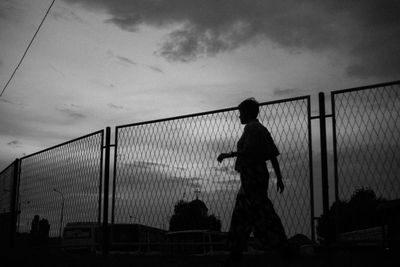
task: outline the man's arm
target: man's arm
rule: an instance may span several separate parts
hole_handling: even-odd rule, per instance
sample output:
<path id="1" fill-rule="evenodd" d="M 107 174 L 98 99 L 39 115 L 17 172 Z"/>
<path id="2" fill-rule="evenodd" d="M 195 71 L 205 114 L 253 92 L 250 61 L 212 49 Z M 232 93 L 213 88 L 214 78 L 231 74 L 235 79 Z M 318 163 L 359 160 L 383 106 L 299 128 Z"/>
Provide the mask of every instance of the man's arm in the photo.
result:
<path id="1" fill-rule="evenodd" d="M 277 177 L 277 190 L 280 194 L 281 193 L 284 191 L 284 185 L 282 180 L 282 176 L 280 168 L 279 163 L 276 157 L 273 157 L 271 160 L 272 165 L 274 170 Z"/>
<path id="2" fill-rule="evenodd" d="M 221 163 L 224 159 L 233 157 L 237 157 L 238 153 L 239 152 L 232 152 L 228 153 L 222 153 L 218 156 L 217 161 Z"/>

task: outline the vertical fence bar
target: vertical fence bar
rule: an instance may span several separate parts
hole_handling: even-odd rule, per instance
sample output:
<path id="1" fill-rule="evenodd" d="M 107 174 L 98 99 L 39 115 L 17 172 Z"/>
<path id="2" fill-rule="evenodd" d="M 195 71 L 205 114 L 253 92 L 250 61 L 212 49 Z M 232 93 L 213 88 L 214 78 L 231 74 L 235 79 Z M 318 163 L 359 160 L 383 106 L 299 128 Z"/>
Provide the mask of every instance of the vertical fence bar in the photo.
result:
<path id="1" fill-rule="evenodd" d="M 110 161 L 110 144 L 111 134 L 110 127 L 106 127 L 105 144 L 105 151 L 104 174 L 104 192 L 103 197 L 104 195 L 103 210 L 103 254 L 106 258 L 107 257 L 109 253 L 109 238 L 108 215 L 108 208 L 109 183 Z"/>
<path id="2" fill-rule="evenodd" d="M 99 169 L 100 167 L 99 174 L 99 200 L 98 207 L 99 205 L 98 212 L 98 220 L 97 222 L 100 226 L 101 220 L 102 197 L 103 183 L 102 185 L 103 173 L 103 158 L 104 152 L 103 154 L 104 140 L 104 130 L 101 135 L 101 148 L 100 146 L 101 151 Z"/>
<path id="3" fill-rule="evenodd" d="M 118 145 L 118 127 L 116 127 L 115 130 L 115 141 L 114 146 L 115 144 L 114 151 L 114 164 L 113 175 L 112 180 L 113 178 L 112 187 L 112 197 L 111 216 L 111 222 L 112 226 L 114 224 L 115 216 L 115 199 L 116 183 L 117 169 Z"/>
<path id="4" fill-rule="evenodd" d="M 336 121 L 335 100 L 335 96 L 334 92 L 331 92 L 331 96 L 332 118 L 332 123 L 333 139 L 333 143 L 334 171 L 334 186 L 335 202 L 339 201 L 339 197 L 338 178 L 338 168 L 337 147 L 337 140 Z M 335 224 L 335 239 L 337 239 L 339 234 L 339 226 L 338 224 L 341 218 L 339 212 L 335 212 L 334 216 Z"/>
<path id="5" fill-rule="evenodd" d="M 338 169 L 337 146 L 337 138 L 336 123 L 336 119 L 335 100 L 335 96 L 334 92 L 331 92 L 331 99 L 332 113 L 332 117 L 333 137 L 333 146 L 334 166 L 334 181 L 335 197 L 335 201 L 339 201 L 339 195 L 338 190 L 339 192 L 338 185 Z"/>
<path id="6" fill-rule="evenodd" d="M 16 159 L 14 162 L 13 182 L 12 193 L 11 206 L 11 210 L 10 208 L 12 219 L 11 223 L 10 240 L 10 247 L 14 247 L 17 228 L 18 205 L 18 190 L 19 170 L 19 159 Z"/>
<path id="7" fill-rule="evenodd" d="M 20 192 L 20 187 L 21 179 L 20 181 L 21 171 L 21 159 L 18 159 L 18 165 L 16 177 L 16 182 L 17 180 L 16 187 L 16 202 L 17 216 L 16 229 L 16 233 L 19 233 L 20 229 L 20 223 L 21 211 Z"/>
<path id="8" fill-rule="evenodd" d="M 315 240 L 315 231 L 314 210 L 314 198 L 313 177 L 313 167 L 312 146 L 312 135 L 311 114 L 311 108 L 310 97 L 308 97 L 307 100 L 307 104 L 308 124 L 308 137 L 309 147 L 308 145 L 309 153 L 309 159 L 310 179 L 310 199 L 311 219 L 311 237 L 314 242 Z"/>
<path id="9" fill-rule="evenodd" d="M 319 111 L 320 131 L 320 135 L 321 157 L 321 171 L 322 187 L 323 209 L 323 214 L 327 214 L 329 210 L 329 194 L 328 175 L 327 152 L 327 147 L 326 126 L 326 122 L 325 99 L 325 95 L 322 91 L 319 94 Z"/>

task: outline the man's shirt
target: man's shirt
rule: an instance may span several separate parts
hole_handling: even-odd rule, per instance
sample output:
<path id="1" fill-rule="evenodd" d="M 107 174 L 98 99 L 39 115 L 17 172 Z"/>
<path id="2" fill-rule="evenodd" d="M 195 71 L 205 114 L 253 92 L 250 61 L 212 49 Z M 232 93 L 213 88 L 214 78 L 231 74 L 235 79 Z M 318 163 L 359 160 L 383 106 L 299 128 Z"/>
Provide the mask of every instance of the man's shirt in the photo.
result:
<path id="1" fill-rule="evenodd" d="M 235 165 L 235 170 L 241 172 L 245 168 L 251 168 L 264 163 L 266 161 L 278 156 L 280 154 L 274 142 L 270 133 L 267 128 L 262 125 L 257 119 L 256 119 L 246 124 L 244 131 L 242 135 L 237 144 L 237 150 L 238 154 Z"/>

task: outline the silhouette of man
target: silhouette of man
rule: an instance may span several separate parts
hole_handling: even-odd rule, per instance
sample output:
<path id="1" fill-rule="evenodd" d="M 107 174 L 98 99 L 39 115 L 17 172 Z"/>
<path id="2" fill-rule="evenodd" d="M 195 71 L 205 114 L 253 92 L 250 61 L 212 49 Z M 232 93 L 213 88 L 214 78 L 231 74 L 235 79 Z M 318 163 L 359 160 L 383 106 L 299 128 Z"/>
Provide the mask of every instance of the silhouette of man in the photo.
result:
<path id="1" fill-rule="evenodd" d="M 236 157 L 235 168 L 240 174 L 241 186 L 237 195 L 230 226 L 229 235 L 229 242 L 231 253 L 228 262 L 235 262 L 241 260 L 243 251 L 246 247 L 248 238 L 252 231 L 257 242 L 265 250 L 271 248 L 279 248 L 286 242 L 287 238 L 281 221 L 267 195 L 269 179 L 269 173 L 267 168 L 266 161 L 270 160 L 277 176 L 277 189 L 280 194 L 284 191 L 284 186 L 279 164 L 276 157 L 280 154 L 272 138 L 270 133 L 257 119 L 259 111 L 259 104 L 254 98 L 250 98 L 243 101 L 239 106 L 240 122 L 245 125 L 244 131 L 237 144 L 237 152 L 223 153 L 218 156 L 217 160 L 220 162 L 227 158 Z"/>

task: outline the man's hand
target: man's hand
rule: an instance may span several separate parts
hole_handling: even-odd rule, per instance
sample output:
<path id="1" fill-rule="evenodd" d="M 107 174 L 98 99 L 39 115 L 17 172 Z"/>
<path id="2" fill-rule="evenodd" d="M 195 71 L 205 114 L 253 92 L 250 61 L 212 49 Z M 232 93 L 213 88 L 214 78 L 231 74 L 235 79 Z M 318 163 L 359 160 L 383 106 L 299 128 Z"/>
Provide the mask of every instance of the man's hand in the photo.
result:
<path id="1" fill-rule="evenodd" d="M 284 191 L 284 185 L 282 179 L 278 179 L 277 184 L 277 190 L 280 194 L 281 193 Z"/>
<path id="2" fill-rule="evenodd" d="M 229 156 L 227 153 L 222 153 L 217 157 L 217 161 L 220 163 L 226 158 Z"/>

